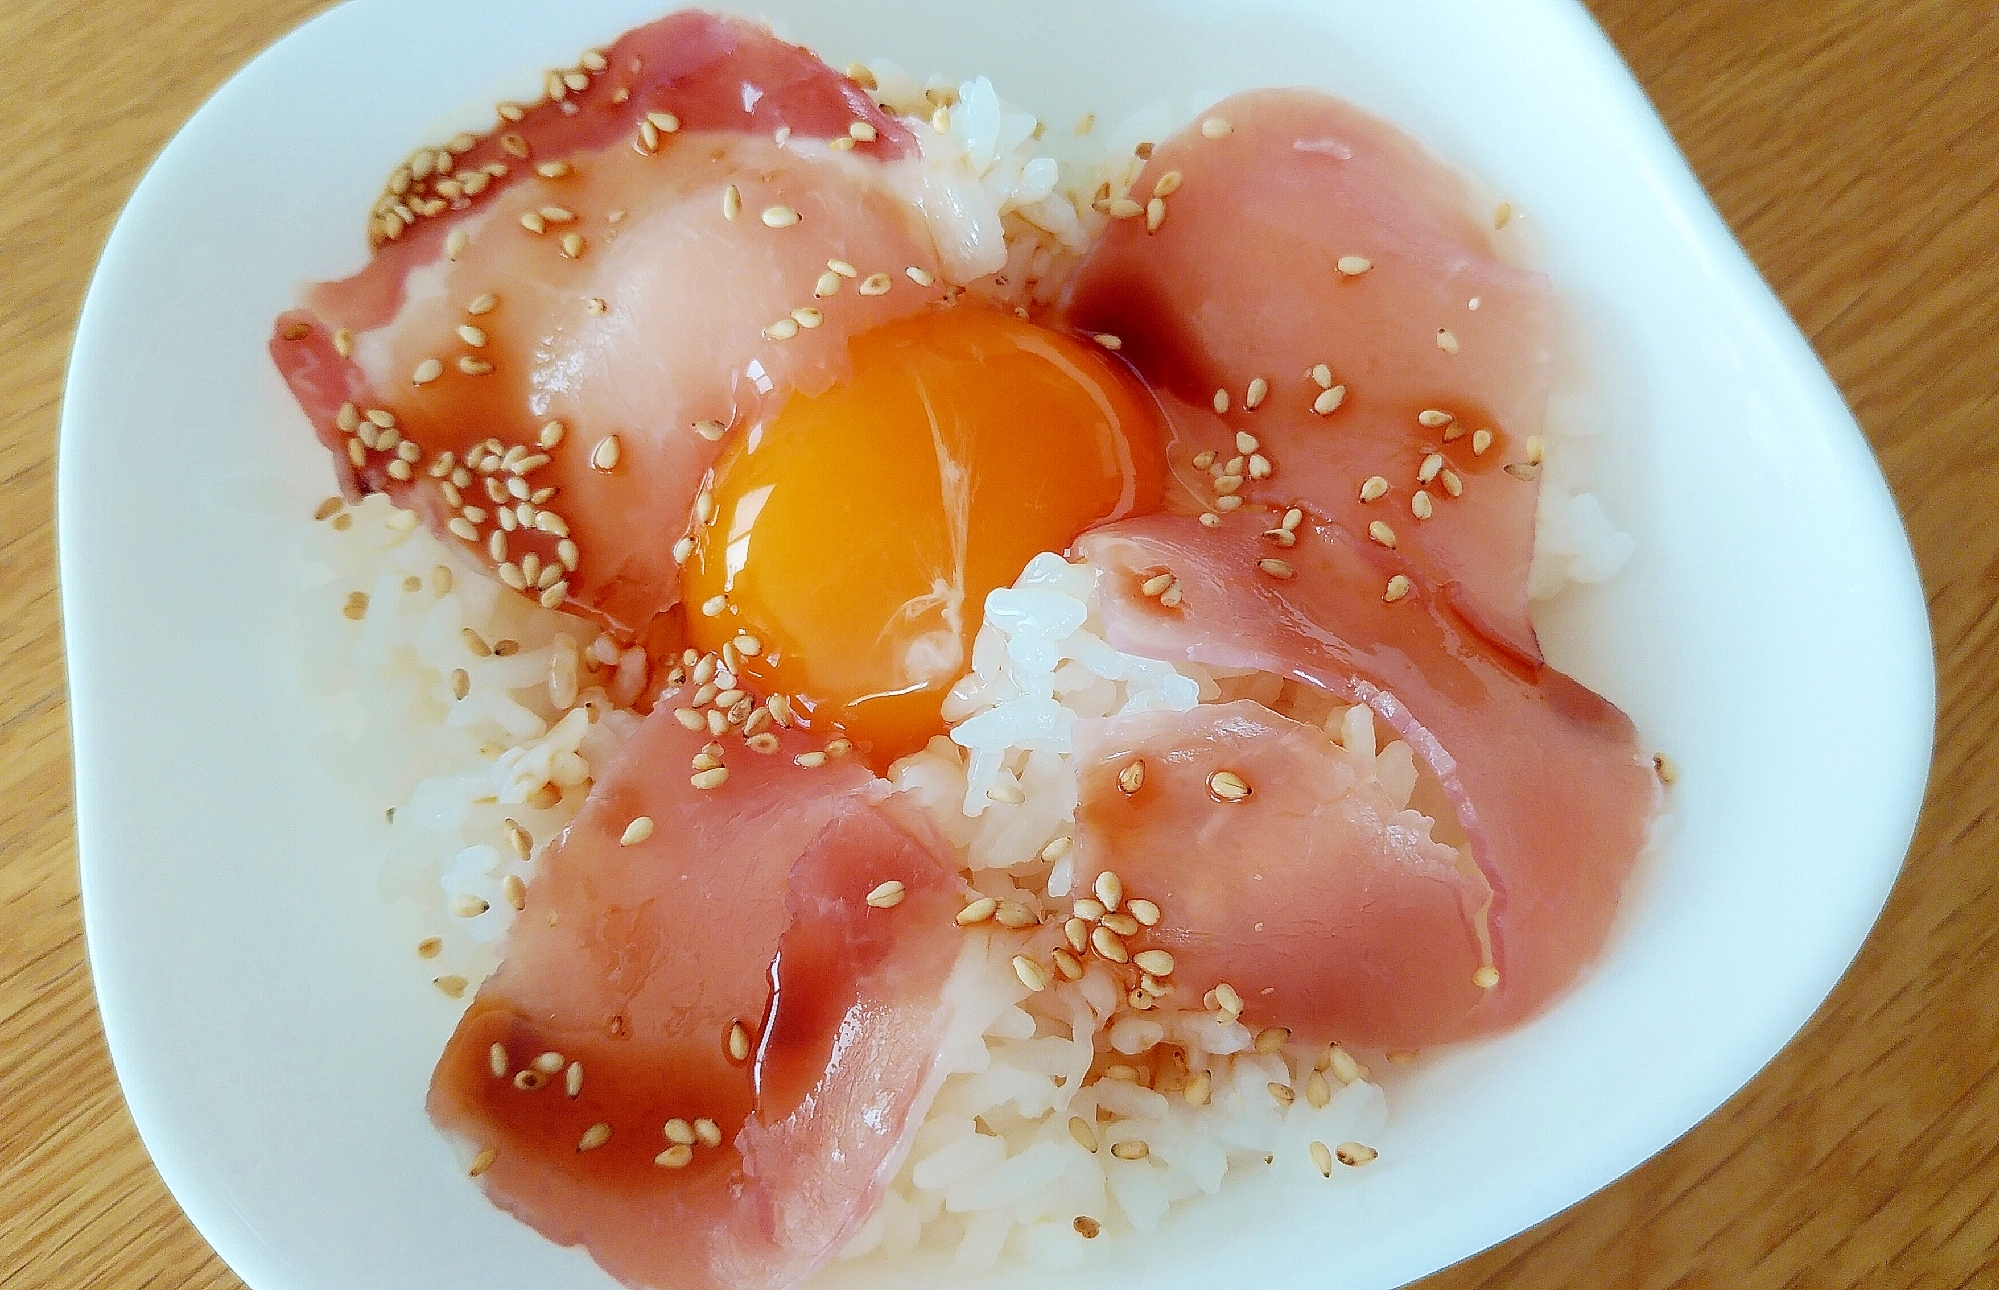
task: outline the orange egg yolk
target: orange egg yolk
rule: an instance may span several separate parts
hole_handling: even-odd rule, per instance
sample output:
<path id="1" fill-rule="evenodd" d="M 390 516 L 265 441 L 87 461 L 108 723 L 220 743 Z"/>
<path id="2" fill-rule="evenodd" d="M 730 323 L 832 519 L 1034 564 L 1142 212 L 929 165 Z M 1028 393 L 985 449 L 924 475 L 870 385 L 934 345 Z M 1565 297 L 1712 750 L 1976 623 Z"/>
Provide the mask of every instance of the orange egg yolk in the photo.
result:
<path id="1" fill-rule="evenodd" d="M 1087 526 L 1158 507 L 1164 471 L 1158 413 L 1146 390 L 1101 348 L 983 307 L 964 305 L 905 318 L 864 334 L 850 344 L 852 377 L 822 395 L 789 399 L 775 421 L 740 434 L 713 468 L 713 520 L 694 529 L 695 549 L 683 572 L 689 643 L 707 652 L 746 635 L 757 643 L 742 670 L 758 693 L 787 695 L 796 720 L 810 730 L 849 737 L 878 770 L 944 730 L 939 707 L 952 682 L 966 671 L 989 591 L 1011 584 L 1035 553 L 1063 550 Z"/>

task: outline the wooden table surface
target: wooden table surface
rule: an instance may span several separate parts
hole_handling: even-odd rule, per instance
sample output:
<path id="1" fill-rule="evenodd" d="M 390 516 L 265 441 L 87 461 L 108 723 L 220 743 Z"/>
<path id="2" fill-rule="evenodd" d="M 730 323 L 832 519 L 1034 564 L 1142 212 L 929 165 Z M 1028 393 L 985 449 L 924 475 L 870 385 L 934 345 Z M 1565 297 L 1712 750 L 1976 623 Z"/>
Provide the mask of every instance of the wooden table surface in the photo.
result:
<path id="1" fill-rule="evenodd" d="M 1629 1177 L 1530 1232 L 1423 1283 L 1431 1290 L 1566 1287 L 1766 1289 L 1999 1285 L 1999 761 L 1986 746 L 1999 709 L 1999 373 L 1999 4 L 1976 0 L 1594 0 L 1593 8 L 1648 90 L 1724 214 L 1824 358 L 1879 454 L 1915 540 L 1936 636 L 1941 702 L 1937 751 L 1923 824 L 1886 914 L 1831 1000 L 1792 1047 L 1725 1108 Z M 76 313 L 104 236 L 143 167 L 196 106 L 249 56 L 323 5 L 319 0 L 11 0 L 0 8 L 0 189 L 0 417 L 0 622 L 5 624 L 0 717 L 0 1286 L 60 1290 L 90 1286 L 239 1287 L 174 1205 L 142 1150 L 111 1073 L 93 1001 L 81 937 L 53 535 L 54 455 L 62 378 Z"/>

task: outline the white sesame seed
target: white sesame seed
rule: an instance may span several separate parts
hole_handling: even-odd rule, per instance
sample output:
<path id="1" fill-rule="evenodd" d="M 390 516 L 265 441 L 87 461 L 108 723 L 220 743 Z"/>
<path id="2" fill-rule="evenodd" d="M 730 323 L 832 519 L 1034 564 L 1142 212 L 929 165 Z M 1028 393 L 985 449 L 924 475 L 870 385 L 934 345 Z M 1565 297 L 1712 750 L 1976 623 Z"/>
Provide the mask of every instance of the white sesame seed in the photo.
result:
<path id="1" fill-rule="evenodd" d="M 751 1036 L 746 1026 L 740 1021 L 732 1021 L 725 1035 L 725 1044 L 727 1053 L 731 1060 L 739 1063 L 748 1060 L 751 1048 Z M 698 1121 L 695 1130 L 697 1138 L 701 1136 Z"/>
<path id="2" fill-rule="evenodd" d="M 1328 415 L 1342 405 L 1346 392 L 1346 386 L 1342 384 L 1325 389 L 1316 397 L 1312 406 L 1314 412 L 1320 415 Z"/>
<path id="3" fill-rule="evenodd" d="M 1475 456 L 1483 455 L 1493 443 L 1493 433 L 1488 429 L 1481 429 L 1474 432 L 1472 436 L 1472 448 Z"/>
<path id="4" fill-rule="evenodd" d="M 999 904 L 993 897 L 979 897 L 968 904 L 954 917 L 958 926 L 973 926 L 993 917 Z"/>
<path id="5" fill-rule="evenodd" d="M 1146 1159 L 1149 1154 L 1149 1146 L 1143 1139 L 1129 1139 L 1115 1144 L 1111 1147 L 1112 1155 L 1122 1160 L 1137 1161 Z"/>
<path id="6" fill-rule="evenodd" d="M 461 515 L 450 520 L 445 527 L 453 534 L 468 542 L 476 542 L 479 538 L 478 529 Z"/>
<path id="7" fill-rule="evenodd" d="M 792 311 L 791 318 L 802 328 L 811 329 L 819 327 L 825 318 L 820 310 L 810 307 L 800 307 Z"/>
<path id="8" fill-rule="evenodd" d="M 1434 509 L 1430 495 L 1424 490 L 1419 489 L 1412 496 L 1410 506 L 1413 515 L 1419 520 L 1424 520 L 1432 517 Z"/>
<path id="9" fill-rule="evenodd" d="M 571 1062 L 565 1070 L 565 1092 L 568 1097 L 573 1099 L 579 1096 L 583 1085 L 583 1069 L 580 1062 Z"/>
<path id="10" fill-rule="evenodd" d="M 1514 212 L 1512 203 L 1508 201 L 1501 201 L 1496 208 L 1493 226 L 1495 231 L 1503 229 L 1511 220 Z"/>
<path id="11" fill-rule="evenodd" d="M 1092 336 L 1093 341 L 1106 350 L 1115 351 L 1121 350 L 1123 343 L 1121 338 L 1111 333 L 1099 333 Z"/>
<path id="12" fill-rule="evenodd" d="M 1154 198 L 1164 198 L 1170 196 L 1180 188 L 1184 180 L 1182 172 L 1176 169 L 1167 171 L 1161 175 L 1155 184 L 1153 194 Z"/>
<path id="13" fill-rule="evenodd" d="M 1128 219 L 1142 215 L 1145 211 L 1145 206 L 1124 196 L 1111 201 L 1107 212 L 1115 219 Z"/>
<path id="14" fill-rule="evenodd" d="M 490 374 L 494 369 L 493 364 L 469 355 L 462 355 L 457 360 L 456 365 L 463 374 L 475 376 Z"/>
<path id="15" fill-rule="evenodd" d="M 1457 354 L 1460 348 L 1458 340 L 1450 330 L 1439 328 L 1437 335 L 1437 345 L 1439 349 L 1448 354 Z"/>
<path id="16" fill-rule="evenodd" d="M 902 903 L 906 895 L 905 884 L 896 880 L 888 880 L 878 885 L 867 894 L 866 903 L 871 907 L 881 909 L 890 909 Z"/>
<path id="17" fill-rule="evenodd" d="M 1427 484 L 1434 479 L 1445 464 L 1445 459 L 1441 453 L 1433 452 L 1427 455 L 1419 467 L 1417 476 L 1419 484 Z"/>
<path id="18" fill-rule="evenodd" d="M 1406 597 L 1412 589 L 1412 584 L 1409 578 L 1404 575 L 1399 574 L 1392 576 L 1388 581 L 1383 598 L 1386 603 L 1394 603 Z"/>
<path id="19" fill-rule="evenodd" d="M 1374 501 L 1385 495 L 1389 489 L 1388 481 L 1383 476 L 1375 475 L 1365 480 L 1359 491 L 1359 500 L 1364 503 Z"/>
<path id="20" fill-rule="evenodd" d="M 1227 120 L 1217 117 L 1211 117 L 1202 121 L 1201 132 L 1206 139 L 1217 140 L 1228 136 L 1232 130 L 1232 126 Z"/>
<path id="21" fill-rule="evenodd" d="M 422 360 L 414 370 L 411 377 L 412 383 L 419 386 L 434 382 L 443 374 L 443 363 L 435 357 Z"/>
<path id="22" fill-rule="evenodd" d="M 579 1141 L 577 1150 L 581 1152 L 595 1149 L 607 1143 L 611 1136 L 611 1126 L 604 1122 L 597 1122 L 586 1129 Z"/>
<path id="23" fill-rule="evenodd" d="M 820 275 L 815 285 L 814 296 L 821 299 L 829 297 L 837 293 L 842 285 L 843 276 L 829 269 Z"/>
<path id="24" fill-rule="evenodd" d="M 779 341 L 791 339 L 797 335 L 800 329 L 798 321 L 794 318 L 788 316 L 777 320 L 763 328 L 762 334 L 765 338 Z"/>
<path id="25" fill-rule="evenodd" d="M 695 1120 L 693 1126 L 697 1140 L 702 1145 L 710 1147 L 720 1146 L 722 1139 L 719 1127 L 713 1119 L 703 1117 Z"/>
<path id="26" fill-rule="evenodd" d="M 1228 411 L 1230 404 L 1230 396 L 1228 390 L 1219 388 L 1215 391 L 1212 401 L 1212 406 L 1217 414 L 1224 414 Z"/>
<path id="27" fill-rule="evenodd" d="M 529 232 L 538 235 L 546 232 L 546 222 L 537 212 L 522 212 L 519 218 L 520 225 Z"/>
<path id="28" fill-rule="evenodd" d="M 1333 382 L 1331 370 L 1328 365 L 1321 363 L 1311 368 L 1306 375 L 1322 389 L 1330 389 Z"/>
<path id="29" fill-rule="evenodd" d="M 348 328 L 338 328 L 333 334 L 332 343 L 337 354 L 342 358 L 351 357 L 353 350 L 353 333 Z"/>
<path id="30" fill-rule="evenodd" d="M 496 1161 L 499 1153 L 497 1148 L 489 1146 L 478 1153 L 468 1168 L 468 1176 L 474 1178 L 480 1177 L 490 1169 Z M 463 978 L 453 978 L 461 981 Z"/>
<path id="31" fill-rule="evenodd" d="M 1334 1150 L 1340 1163 L 1352 1167 L 1358 1167 L 1368 1164 L 1378 1158 L 1379 1153 L 1376 1149 L 1361 1143 L 1349 1141 L 1342 1143 Z"/>
<path id="32" fill-rule="evenodd" d="M 1173 957 L 1168 951 L 1157 949 L 1148 949 L 1133 956 L 1132 962 L 1143 971 L 1157 977 L 1164 977 L 1171 974 L 1175 966 Z"/>
<path id="33" fill-rule="evenodd" d="M 795 209 L 784 205 L 772 205 L 763 209 L 760 216 L 762 223 L 767 227 L 775 229 L 790 227 L 800 222 L 801 216 Z"/>
<path id="34" fill-rule="evenodd" d="M 696 1140 L 692 1125 L 684 1118 L 676 1117 L 667 1121 L 663 1129 L 663 1134 L 669 1142 L 680 1145 L 692 1145 Z"/>
<path id="35" fill-rule="evenodd" d="M 1162 198 L 1155 196 L 1149 200 L 1146 206 L 1146 225 L 1148 233 L 1156 232 L 1164 223 L 1167 212 L 1166 202 Z"/>
<path id="36" fill-rule="evenodd" d="M 1440 428 L 1451 424 L 1455 418 L 1451 413 L 1435 409 L 1427 409 L 1419 413 L 1417 419 L 1420 425 L 1426 428 Z"/>
<path id="37" fill-rule="evenodd" d="M 673 113 L 662 111 L 647 112 L 646 121 L 662 133 L 669 134 L 677 132 L 680 128 L 680 121 Z"/>
<path id="38" fill-rule="evenodd" d="M 1256 452 L 1260 445 L 1258 439 L 1247 431 L 1238 431 L 1235 436 L 1235 442 L 1238 453 L 1251 454 Z"/>
<path id="39" fill-rule="evenodd" d="M 445 254 L 448 260 L 455 261 L 460 257 L 467 245 L 469 240 L 467 233 L 463 228 L 455 228 L 447 235 L 444 246 Z"/>
<path id="40" fill-rule="evenodd" d="M 1212 466 L 1218 454 L 1211 450 L 1205 450 L 1193 456 L 1192 463 L 1196 469 L 1205 470 Z"/>
<path id="41" fill-rule="evenodd" d="M 859 142 L 874 142 L 878 136 L 878 131 L 872 124 L 864 121 L 851 122 L 848 128 L 849 137 Z"/>
<path id="42" fill-rule="evenodd" d="M 1496 968 L 1489 965 L 1485 965 L 1476 970 L 1473 975 L 1473 984 L 1482 989 L 1492 989 L 1499 984 L 1500 976 Z"/>
<path id="43" fill-rule="evenodd" d="M 1446 468 L 1439 472 L 1439 480 L 1443 485 L 1446 492 L 1453 497 L 1462 496 L 1463 486 L 1460 478 L 1452 469 Z"/>
<path id="44" fill-rule="evenodd" d="M 1258 566 L 1261 571 L 1270 576 L 1282 580 L 1288 580 L 1294 576 L 1295 571 L 1289 563 L 1283 560 L 1275 558 L 1265 558 L 1258 561 Z"/>
<path id="45" fill-rule="evenodd" d="M 590 465 L 598 471 L 607 472 L 614 470 L 619 463 L 621 455 L 621 441 L 615 433 L 602 439 L 593 447 L 590 457 Z"/>
<path id="46" fill-rule="evenodd" d="M 1121 768 L 1117 774 L 1117 779 L 1119 790 L 1128 796 L 1136 793 L 1143 784 L 1145 768 L 1143 761 L 1135 759 Z"/>
<path id="47" fill-rule="evenodd" d="M 919 266 L 912 265 L 905 269 L 906 275 L 912 282 L 921 287 L 928 287 L 934 285 L 935 279 L 933 274 Z"/>
<path id="48" fill-rule="evenodd" d="M 892 278 L 887 272 L 876 272 L 860 282 L 858 289 L 863 296 L 879 296 L 885 294 L 892 288 Z"/>
<path id="49" fill-rule="evenodd" d="M 1145 927 L 1157 926 L 1161 917 L 1161 912 L 1157 904 L 1152 901 L 1140 898 L 1135 898 L 1126 902 L 1126 908 L 1135 921 Z"/>
<path id="50" fill-rule="evenodd" d="M 561 606 L 567 598 L 569 587 L 567 580 L 557 582 L 544 590 L 538 601 L 544 609 L 554 610 Z"/>
<path id="51" fill-rule="evenodd" d="M 1368 530 L 1369 537 L 1380 545 L 1393 549 L 1396 545 L 1396 536 L 1392 528 L 1383 521 L 1377 520 L 1370 523 Z"/>
<path id="52" fill-rule="evenodd" d="M 1243 504 L 1243 500 L 1240 496 L 1230 495 L 1216 498 L 1213 504 L 1215 510 L 1224 513 L 1230 513 L 1239 508 Z"/>
<path id="53" fill-rule="evenodd" d="M 858 271 L 852 264 L 844 260 L 836 259 L 830 259 L 826 262 L 828 270 L 842 277 L 851 279 L 858 277 Z"/>
<path id="54" fill-rule="evenodd" d="M 690 781 L 693 787 L 700 790 L 710 790 L 721 787 L 727 780 L 729 773 L 726 767 L 714 767 L 694 774 Z"/>
<path id="55" fill-rule="evenodd" d="M 1338 272 L 1346 276 L 1357 276 L 1367 273 L 1373 266 L 1372 261 L 1365 257 L 1357 255 L 1346 255 L 1339 258 L 1337 265 Z"/>
<path id="56" fill-rule="evenodd" d="M 1121 880 L 1115 872 L 1107 870 L 1097 875 L 1092 888 L 1105 911 L 1114 911 L 1118 909 L 1124 894 Z"/>
<path id="57" fill-rule="evenodd" d="M 1046 988 L 1050 983 L 1048 970 L 1035 960 L 1024 954 L 1018 954 L 1012 957 L 1012 968 L 1018 980 L 1031 992 L 1038 992 Z"/>
<path id="58" fill-rule="evenodd" d="M 1237 803 L 1245 800 L 1251 796 L 1252 790 L 1248 783 L 1237 773 L 1227 770 L 1217 770 L 1209 775 L 1206 783 L 1210 793 L 1216 800 L 1228 803 Z"/>
<path id="59" fill-rule="evenodd" d="M 1026 794 L 1015 784 L 1002 782 L 995 784 L 986 790 L 986 796 L 990 800 L 1004 804 L 1020 804 L 1026 800 Z"/>
<path id="60" fill-rule="evenodd" d="M 491 1045 L 489 1052 L 489 1067 L 494 1077 L 503 1079 L 509 1072 L 510 1066 L 507 1052 L 503 1044 L 496 1042 Z"/>
<path id="61" fill-rule="evenodd" d="M 652 836 L 655 826 L 651 816 L 640 815 L 630 821 L 621 835 L 620 842 L 621 847 L 630 847 L 643 842 Z"/>

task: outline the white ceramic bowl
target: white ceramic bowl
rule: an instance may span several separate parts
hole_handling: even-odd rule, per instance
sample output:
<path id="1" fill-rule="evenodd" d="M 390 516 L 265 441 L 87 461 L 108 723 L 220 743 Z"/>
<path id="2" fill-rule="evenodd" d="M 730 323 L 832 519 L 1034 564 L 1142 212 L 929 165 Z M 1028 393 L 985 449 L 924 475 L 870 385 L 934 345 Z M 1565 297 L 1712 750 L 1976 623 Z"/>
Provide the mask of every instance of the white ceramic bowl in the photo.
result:
<path id="1" fill-rule="evenodd" d="M 1251 1182 L 1213 1203 L 1074 1284 L 1227 1285 L 1252 1251 L 1266 1282 L 1386 1288 L 1443 1266 L 1541 1220 L 1631 1168 L 1712 1111 L 1774 1055 L 1828 993 L 1880 910 L 1914 826 L 1932 733 L 1933 679 L 1923 600 L 1898 518 L 1861 435 L 1805 343 L 1732 240 L 1610 46 L 1572 0 L 1377 4 L 1354 0 L 993 5 L 774 0 L 763 7 L 836 62 L 884 54 L 911 68 L 991 74 L 1005 95 L 1058 121 L 1208 89 L 1320 84 L 1383 112 L 1515 198 L 1541 222 L 1553 274 L 1588 316 L 1607 358 L 1617 442 L 1601 492 L 1641 545 L 1635 562 L 1608 587 L 1563 601 L 1543 622 L 1551 656 L 1621 703 L 1681 767 L 1672 842 L 1632 892 L 1627 920 L 1599 971 L 1544 1018 L 1499 1040 L 1436 1056 L 1395 1089 L 1380 1161 L 1349 1186 L 1280 1193 Z M 603 1286 L 584 1257 L 549 1245 L 481 1200 L 423 1117 L 422 1093 L 456 1009 L 428 987 L 384 913 L 369 855 L 375 811 L 343 798 L 308 755 L 291 594 L 307 512 L 330 483 L 325 461 L 264 355 L 268 326 L 302 280 L 345 273 L 360 260 L 359 219 L 389 160 L 534 80 L 537 69 L 654 15 L 661 0 L 444 0 L 420 6 L 362 0 L 320 17 L 258 58 L 197 113 L 141 184 L 109 242 L 78 331 L 61 436 L 60 533 L 75 726 L 78 826 L 90 954 L 112 1053 L 137 1123 L 164 1177 L 199 1229 L 255 1290 L 394 1285 Z"/>

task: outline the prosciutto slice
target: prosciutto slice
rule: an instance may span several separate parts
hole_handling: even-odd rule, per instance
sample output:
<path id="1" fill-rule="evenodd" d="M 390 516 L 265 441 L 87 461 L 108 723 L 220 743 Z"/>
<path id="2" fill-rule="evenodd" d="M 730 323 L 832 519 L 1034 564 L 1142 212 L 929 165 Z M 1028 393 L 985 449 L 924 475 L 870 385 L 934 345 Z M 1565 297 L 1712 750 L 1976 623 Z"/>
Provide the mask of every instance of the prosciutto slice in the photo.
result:
<path id="1" fill-rule="evenodd" d="M 636 30 L 550 86 L 563 91 L 481 137 L 463 136 L 398 168 L 370 223 L 376 253 L 355 277 L 310 288 L 301 308 L 278 319 L 270 351 L 352 493 L 384 489 L 519 590 L 590 615 L 628 639 L 679 600 L 674 544 L 684 535 L 702 478 L 730 435 L 755 433 L 794 389 L 815 394 L 845 375 L 848 337 L 923 307 L 944 289 L 917 285 L 907 270 L 935 270 L 935 249 L 918 216 L 889 190 L 893 162 L 914 152 L 912 137 L 853 84 L 807 53 L 740 19 L 682 12 Z M 860 282 L 879 273 L 890 288 L 863 293 Z"/>
<path id="2" fill-rule="evenodd" d="M 1492 898 L 1484 928 L 1497 983 L 1470 992 L 1452 981 L 1432 982 L 1432 965 L 1464 969 L 1468 926 L 1435 913 L 1415 916 L 1399 894 L 1379 910 L 1390 915 L 1379 936 L 1328 945 L 1312 960 L 1342 983 L 1368 981 L 1384 994 L 1381 1010 L 1362 998 L 1307 1000 L 1309 1012 L 1270 1019 L 1312 1033 L 1337 1030 L 1342 1039 L 1409 1048 L 1496 1032 L 1534 1013 L 1579 975 L 1605 942 L 1627 876 L 1644 845 L 1658 796 L 1658 781 L 1629 720 L 1619 709 L 1552 668 L 1531 665 L 1485 641 L 1435 583 L 1406 573 L 1396 556 L 1331 524 L 1303 524 L 1276 575 L 1263 568 L 1273 545 L 1240 523 L 1211 531 L 1187 516 L 1158 515 L 1101 528 L 1078 539 L 1077 550 L 1103 570 L 1100 590 L 1108 640 L 1127 653 L 1280 674 L 1367 706 L 1406 743 L 1440 786 Z M 1261 934 L 1233 939 L 1203 961 L 1222 979 L 1271 980 L 1293 968 L 1284 948 L 1356 912 L 1327 910 L 1326 903 L 1366 898 L 1351 873 L 1308 874 L 1296 900 L 1258 894 L 1274 855 L 1303 826 L 1280 815 L 1233 844 L 1264 861 L 1211 874 L 1190 906 L 1174 912 L 1183 926 L 1200 931 L 1235 929 L 1245 905 L 1269 910 Z M 1397 842 L 1359 830 L 1339 863 L 1382 870 Z M 1142 863 L 1135 848 L 1108 837 L 1095 862 L 1111 868 Z M 1179 595 L 1171 606 L 1142 587 L 1164 571 L 1178 580 Z M 1165 729 L 1154 755 L 1184 752 L 1185 734 Z M 1182 829 L 1205 826 L 1204 813 L 1186 805 Z M 1184 845 L 1173 853 L 1181 866 L 1206 863 Z M 1396 883 L 1414 871 L 1410 860 L 1393 856 Z M 1388 602 L 1389 579 L 1408 578 L 1406 592 Z M 1141 741 L 1120 741 L 1120 749 L 1137 755 Z"/>
<path id="3" fill-rule="evenodd" d="M 1064 308 L 1071 326 L 1120 338 L 1123 351 L 1160 395 L 1174 429 L 1169 458 L 1189 492 L 1182 504 L 1209 508 L 1230 494 L 1281 511 L 1293 505 L 1359 533 L 1383 521 L 1404 558 L 1439 589 L 1467 625 L 1534 664 L 1541 659 L 1526 605 L 1538 487 L 1535 444 L 1547 402 L 1555 305 L 1547 279 L 1502 260 L 1491 205 L 1479 205 L 1462 179 L 1397 128 L 1335 98 L 1310 90 L 1258 90 L 1232 97 L 1154 152 L 1130 193 L 1141 204 L 1157 190 L 1160 221 L 1138 216 L 1114 220 L 1068 290 Z"/>
<path id="4" fill-rule="evenodd" d="M 1317 729 L 1289 720 L 1250 700 L 1178 712 L 1151 712 L 1078 722 L 1074 737 L 1079 772 L 1078 873 L 1089 883 L 1106 868 L 1159 902 L 1167 917 L 1146 936 L 1175 957 L 1175 976 L 1199 992 L 1226 980 L 1257 1019 L 1291 1024 L 1298 1037 L 1405 1047 L 1456 1023 L 1481 1001 L 1474 975 L 1484 963 L 1483 921 L 1492 890 L 1476 866 L 1430 835 L 1430 820 L 1396 802 L 1374 774 L 1373 758 L 1349 753 Z M 1218 795 L 1209 786 L 1217 773 L 1234 774 L 1252 790 L 1238 801 Z M 1136 760 L 1145 767 L 1139 788 L 1124 792 L 1116 776 Z"/>
<path id="5" fill-rule="evenodd" d="M 934 1063 L 948 1017 L 940 992 L 958 956 L 961 885 L 934 839 L 906 827 L 877 802 L 885 786 L 856 764 L 801 768 L 791 758 L 811 745 L 788 731 L 774 755 L 734 751 L 726 784 L 696 790 L 686 769 L 705 738 L 672 719 L 670 691 L 563 837 L 543 856 L 499 969 L 482 987 L 438 1063 L 428 1106 L 435 1122 L 482 1153 L 480 1182 L 494 1202 L 556 1242 L 582 1246 L 612 1275 L 635 1288 L 788 1287 L 833 1255 L 872 1211 L 942 1078 Z M 868 897 L 889 881 L 902 883 L 903 898 L 888 908 Z"/>

